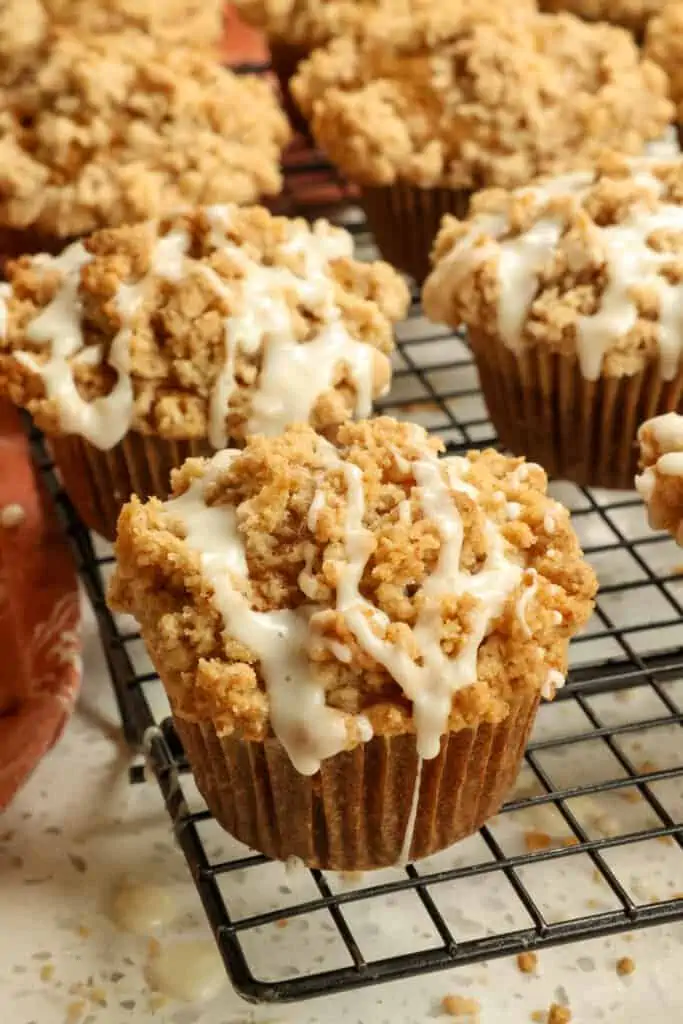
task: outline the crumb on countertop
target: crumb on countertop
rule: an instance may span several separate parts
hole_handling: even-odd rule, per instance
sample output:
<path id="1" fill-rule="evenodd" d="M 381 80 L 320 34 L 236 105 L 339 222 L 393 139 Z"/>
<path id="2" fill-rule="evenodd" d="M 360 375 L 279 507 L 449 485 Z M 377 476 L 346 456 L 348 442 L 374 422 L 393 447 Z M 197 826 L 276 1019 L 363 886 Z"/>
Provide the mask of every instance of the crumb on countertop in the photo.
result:
<path id="1" fill-rule="evenodd" d="M 547 1024 L 568 1024 L 572 1019 L 572 1015 L 569 1008 L 553 1002 L 548 1012 Z"/>
<path id="2" fill-rule="evenodd" d="M 525 974 L 530 974 L 535 973 L 538 965 L 538 957 L 536 953 L 532 951 L 525 951 L 517 955 L 516 961 L 519 971 Z"/>
<path id="3" fill-rule="evenodd" d="M 626 976 L 631 974 L 635 971 L 636 965 L 634 960 L 630 957 L 624 956 L 617 961 L 616 966 L 616 971 L 619 976 Z"/>
<path id="4" fill-rule="evenodd" d="M 454 1018 L 473 1018 L 475 1022 L 479 1020 L 480 1006 L 479 1000 L 454 994 L 448 994 L 442 998 L 441 1007 L 443 1013 Z"/>

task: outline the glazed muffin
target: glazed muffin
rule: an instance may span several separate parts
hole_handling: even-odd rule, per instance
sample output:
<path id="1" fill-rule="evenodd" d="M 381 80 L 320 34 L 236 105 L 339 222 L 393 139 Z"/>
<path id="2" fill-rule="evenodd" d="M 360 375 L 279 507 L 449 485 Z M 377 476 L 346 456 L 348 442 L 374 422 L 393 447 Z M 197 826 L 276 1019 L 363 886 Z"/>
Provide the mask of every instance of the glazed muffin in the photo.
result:
<path id="1" fill-rule="evenodd" d="M 668 531 L 679 545 L 683 546 L 683 415 L 671 413 L 646 421 L 637 432 L 640 452 L 639 474 L 635 479 L 636 488 L 646 504 L 650 526 L 654 529 Z"/>
<path id="2" fill-rule="evenodd" d="M 119 0 L 41 0 L 51 22 L 80 32 L 107 33 L 135 29 L 163 42 L 201 47 L 217 47 L 222 35 L 223 24 L 224 0 Z"/>
<path id="3" fill-rule="evenodd" d="M 359 182 L 368 219 L 384 257 L 420 281 L 427 275 L 429 249 L 445 211 L 464 216 L 472 193 L 487 186 L 518 187 L 538 176 L 590 165 L 605 146 L 637 155 L 648 141 L 660 138 L 673 114 L 664 73 L 641 56 L 630 35 L 620 28 L 586 23 L 572 17 L 519 13 L 482 21 L 480 12 L 459 14 L 456 7 L 432 32 L 393 34 L 391 43 L 368 35 L 362 40 L 341 39 L 314 53 L 292 81 L 292 91 L 306 114 L 310 109 L 313 136 L 352 182 Z"/>
<path id="4" fill-rule="evenodd" d="M 676 119 L 678 126 L 679 138 L 683 139 L 680 128 L 683 124 L 683 2 L 669 3 L 658 16 L 652 18 L 647 27 L 644 51 L 648 58 L 662 67 L 669 79 L 671 97 L 676 107 Z"/>
<path id="5" fill-rule="evenodd" d="M 549 473 L 581 484 L 630 489 L 638 460 L 635 445 L 638 425 L 647 417 L 680 408 L 683 403 L 683 325 L 676 311 L 683 300 L 683 159 L 665 160 L 607 156 L 592 171 L 578 172 L 514 191 L 492 190 L 476 196 L 469 219 L 446 218 L 433 250 L 434 269 L 424 288 L 424 307 L 431 320 L 467 326 L 488 407 L 502 443 L 541 462 Z"/>
<path id="6" fill-rule="evenodd" d="M 255 202 L 260 196 L 276 194 L 281 189 L 280 152 L 290 137 L 289 127 L 267 82 L 254 77 L 238 77 L 198 51 L 179 47 L 169 48 L 137 32 L 106 36 L 50 35 L 34 54 L 34 63 L 0 87 L 0 253 L 15 255 L 38 251 L 59 252 L 69 240 L 95 230 L 162 216 L 190 203 Z"/>
<path id="7" fill-rule="evenodd" d="M 539 0 L 540 9 L 552 12 L 568 12 L 591 21 L 603 21 L 622 26 L 633 32 L 637 39 L 641 40 L 651 18 L 663 10 L 672 0 Z"/>
<path id="8" fill-rule="evenodd" d="M 592 570 L 584 562 L 566 510 L 545 495 L 546 478 L 540 467 L 490 451 L 439 459 L 443 446 L 417 426 L 383 418 L 342 426 L 334 446 L 305 426 L 294 426 L 277 438 L 252 437 L 243 451 L 223 451 L 210 461 L 190 460 L 174 477 L 172 501 L 131 502 L 122 512 L 116 549 L 117 567 L 109 597 L 112 608 L 134 613 L 170 699 L 176 724 L 200 788 L 218 822 L 244 843 L 275 858 L 299 857 L 310 866 L 361 871 L 425 857 L 469 834 L 498 809 L 515 777 L 540 696 L 552 697 L 565 678 L 568 639 L 589 617 L 596 585 Z"/>
<path id="9" fill-rule="evenodd" d="M 388 390 L 393 343 L 392 322 L 405 315 L 409 299 L 405 284 L 387 264 L 355 262 L 349 233 L 320 221 L 311 227 L 303 221 L 272 216 L 260 207 L 210 206 L 154 222 L 97 232 L 82 243 L 75 243 L 56 258 L 42 255 L 13 262 L 1 297 L 4 328 L 0 342 L 0 392 L 28 411 L 48 437 L 66 488 L 86 524 L 108 538 L 114 537 L 118 513 L 131 494 L 167 496 L 170 471 L 188 456 L 243 442 L 250 432 L 277 433 L 290 422 L 311 422 L 315 428 L 329 433 L 351 415 L 368 416 L 373 398 Z"/>

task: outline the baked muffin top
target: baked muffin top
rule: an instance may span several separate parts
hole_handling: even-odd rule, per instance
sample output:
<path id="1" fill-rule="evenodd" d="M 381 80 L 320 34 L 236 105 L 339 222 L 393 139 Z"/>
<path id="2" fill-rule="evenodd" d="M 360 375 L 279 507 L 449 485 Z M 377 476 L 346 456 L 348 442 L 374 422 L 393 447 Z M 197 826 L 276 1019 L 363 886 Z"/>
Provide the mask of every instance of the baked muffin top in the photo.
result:
<path id="1" fill-rule="evenodd" d="M 201 45 L 210 45 L 219 42 L 222 32 L 224 0 L 40 0 L 53 24 L 66 25 L 79 31 L 94 32 L 117 32 L 129 29 L 136 29 L 165 42 Z"/>
<path id="2" fill-rule="evenodd" d="M 489 190 L 474 196 L 470 216 L 464 222 L 446 216 L 432 252 L 434 268 L 424 287 L 424 306 L 429 318 L 454 325 L 462 323 L 498 337 L 515 352 L 543 344 L 551 351 L 576 356 L 585 379 L 633 374 L 657 360 L 663 378 L 672 379 L 679 369 L 683 344 L 679 311 L 683 302 L 683 158 L 664 160 L 606 155 L 593 171 L 577 172 L 513 191 Z"/>
<path id="3" fill-rule="evenodd" d="M 369 33 L 361 39 L 339 38 L 301 64 L 290 88 L 305 114 L 309 114 L 315 139 L 351 179 L 367 185 L 390 185 L 400 179 L 422 187 L 442 186 L 471 189 L 488 186 L 517 187 L 539 175 L 589 165 L 604 147 L 640 154 L 646 142 L 660 137 L 673 115 L 662 70 L 642 57 L 631 36 L 621 28 L 587 23 L 568 15 L 540 15 L 514 9 L 485 21 L 471 9 L 460 17 L 450 14 L 450 31 L 439 32 L 436 42 L 415 35 L 381 38 Z"/>
<path id="4" fill-rule="evenodd" d="M 679 123 L 683 122 L 683 2 L 670 3 L 656 16 L 651 19 L 647 27 L 644 50 L 645 56 L 662 67 L 669 79 L 671 97 L 677 108 L 676 118 Z"/>
<path id="5" fill-rule="evenodd" d="M 242 452 L 225 450 L 210 461 L 190 460 L 173 475 L 174 498 L 166 503 L 134 499 L 121 513 L 116 551 L 117 567 L 110 594 L 111 606 L 134 613 L 166 685 L 175 713 L 195 721 L 211 720 L 220 732 L 255 740 L 277 735 L 299 772 L 313 775 L 322 760 L 379 734 L 416 733 L 419 756 L 432 759 L 438 753 L 440 737 L 450 728 L 504 718 L 517 692 L 554 694 L 566 669 L 566 642 L 589 616 L 597 581 L 584 562 L 566 509 L 545 495 L 546 479 L 541 467 L 491 451 L 438 459 L 442 445 L 419 427 L 385 417 L 341 426 L 334 446 L 305 426 L 294 426 L 277 438 L 252 437 Z"/>
<path id="6" fill-rule="evenodd" d="M 34 63 L 0 88 L 0 226 L 31 228 L 60 237 L 77 236 L 103 226 L 114 226 L 164 214 L 190 203 L 252 202 L 263 194 L 276 194 L 281 186 L 279 155 L 291 132 L 267 82 L 254 77 L 238 77 L 195 49 L 165 46 L 139 32 L 102 36 L 79 36 L 53 32 L 34 55 Z"/>
<path id="7" fill-rule="evenodd" d="M 404 316 L 410 298 L 399 274 L 384 263 L 365 264 L 352 259 L 352 240 L 348 233 L 321 220 L 314 225 L 271 215 L 261 207 L 212 206 L 137 226 L 103 230 L 66 249 L 60 257 L 25 257 L 9 265 L 9 284 L 1 286 L 0 393 L 29 410 L 40 427 L 50 434 L 79 434 L 101 449 L 111 448 L 130 430 L 171 439 L 205 439 L 218 449 L 230 438 L 240 443 L 248 432 L 275 433 L 291 422 L 310 420 L 317 429 L 328 430 L 353 414 L 369 415 L 372 397 L 388 389 L 393 338 L 391 322 Z"/>
<path id="8" fill-rule="evenodd" d="M 620 25 L 641 36 L 651 18 L 668 5 L 673 0 L 539 0 L 539 6 L 546 11 L 555 12 L 566 11 L 583 18 L 593 21 L 603 21 Z"/>
<path id="9" fill-rule="evenodd" d="M 666 530 L 674 537 L 679 545 L 683 546 L 683 416 L 675 413 L 669 413 L 646 421 L 640 428 L 638 434 L 641 473 L 636 477 L 635 484 L 647 507 L 649 523 L 653 529 Z"/>

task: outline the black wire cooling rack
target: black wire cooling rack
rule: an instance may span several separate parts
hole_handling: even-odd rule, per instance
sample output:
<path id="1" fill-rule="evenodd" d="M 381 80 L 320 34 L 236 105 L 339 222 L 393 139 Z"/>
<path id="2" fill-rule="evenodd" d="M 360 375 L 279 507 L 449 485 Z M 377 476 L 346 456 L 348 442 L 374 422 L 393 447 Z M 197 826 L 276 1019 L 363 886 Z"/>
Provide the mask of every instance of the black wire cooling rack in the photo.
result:
<path id="1" fill-rule="evenodd" d="M 140 669 L 133 652 L 142 646 L 135 629 L 124 629 L 105 604 L 105 580 L 113 559 L 94 544 L 59 485 L 39 435 L 32 435 L 35 458 L 60 508 L 98 623 L 126 738 L 150 763 L 233 984 L 246 999 L 271 1002 L 297 1000 L 683 917 L 683 578 L 676 573 L 676 549 L 669 539 L 649 532 L 636 497 L 556 485 L 555 494 L 573 509 L 575 526 L 603 584 L 596 613 L 587 631 L 573 643 L 570 680 L 553 704 L 542 707 L 513 800 L 476 837 L 427 862 L 357 878 L 299 868 L 296 881 L 281 867 L 233 843 L 229 855 L 215 838 L 219 832 L 206 808 L 192 809 L 191 776 L 170 718 L 157 711 L 149 689 L 159 685 L 153 672 Z M 452 451 L 496 443 L 479 391 L 474 366 L 463 338 L 427 324 L 415 299 L 408 320 L 400 327 L 393 390 L 380 407 L 391 414 L 411 417 L 445 437 Z M 321 159 L 302 148 L 288 158 L 285 189 L 277 208 L 306 215 L 331 214 L 354 233 L 361 258 L 372 245 L 352 194 Z M 271 955 L 283 925 L 304 929 L 315 922 L 325 943 L 336 943 L 338 953 L 331 963 L 322 955 L 294 965 Z M 382 913 L 397 913 L 419 910 L 425 929 L 404 928 L 399 950 L 388 949 L 381 930 Z M 494 902 L 479 901 L 475 920 L 463 918 L 460 909 L 483 888 L 498 894 Z M 264 884 L 272 868 L 274 899 L 264 902 Z M 145 778 L 140 764 L 132 771 L 132 782 Z"/>

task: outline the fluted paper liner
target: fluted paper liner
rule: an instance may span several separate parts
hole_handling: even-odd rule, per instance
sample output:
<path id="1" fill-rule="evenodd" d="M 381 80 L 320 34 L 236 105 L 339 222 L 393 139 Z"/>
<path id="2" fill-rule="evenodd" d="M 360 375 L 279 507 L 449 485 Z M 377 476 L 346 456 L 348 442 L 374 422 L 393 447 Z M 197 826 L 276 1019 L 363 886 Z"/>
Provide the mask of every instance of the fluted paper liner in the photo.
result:
<path id="1" fill-rule="evenodd" d="M 551 477 L 568 479 L 580 485 L 618 489 L 633 489 L 638 459 L 636 437 L 639 424 L 653 416 L 680 409 L 683 404 L 683 368 L 671 382 L 663 380 L 657 362 L 653 361 L 640 373 L 615 377 L 603 376 L 594 382 L 584 379 L 576 356 L 556 354 L 539 345 L 519 353 L 512 352 L 498 337 L 473 329 L 469 333 L 470 344 L 475 357 L 487 406 L 501 443 L 508 449 L 540 464 Z"/>
<path id="2" fill-rule="evenodd" d="M 433 243 L 439 230 L 443 216 L 447 213 L 460 217 L 466 216 L 472 191 L 436 187 L 423 189 L 405 182 L 398 182 L 391 186 L 383 187 L 363 187 L 361 195 L 361 201 L 371 230 L 383 258 L 402 271 L 409 274 L 418 284 L 422 284 L 430 272 L 430 255 Z"/>
<path id="3" fill-rule="evenodd" d="M 234 737 L 220 737 L 211 723 L 194 723 L 177 715 L 173 717 L 200 791 L 217 821 L 238 840 L 274 859 L 297 857 L 311 867 L 351 871 L 377 869 L 401 861 L 418 769 L 415 735 L 375 736 L 371 741 L 324 761 L 318 774 L 309 778 L 298 773 L 278 739 L 250 742 Z M 409 860 L 415 860 L 436 853 L 472 833 L 497 812 L 516 777 L 538 704 L 538 692 L 526 692 L 511 705 L 508 716 L 498 724 L 484 723 L 445 735 L 438 757 L 423 763 L 418 808 Z"/>
<path id="4" fill-rule="evenodd" d="M 115 540 L 117 520 L 122 507 L 135 492 L 142 500 L 154 496 L 164 500 L 169 496 L 171 469 L 181 466 L 188 457 L 210 454 L 212 450 L 206 441 L 171 441 L 130 432 L 115 447 L 107 451 L 102 451 L 77 435 L 50 437 L 49 444 L 64 486 L 80 517 L 87 526 L 109 540 Z"/>

